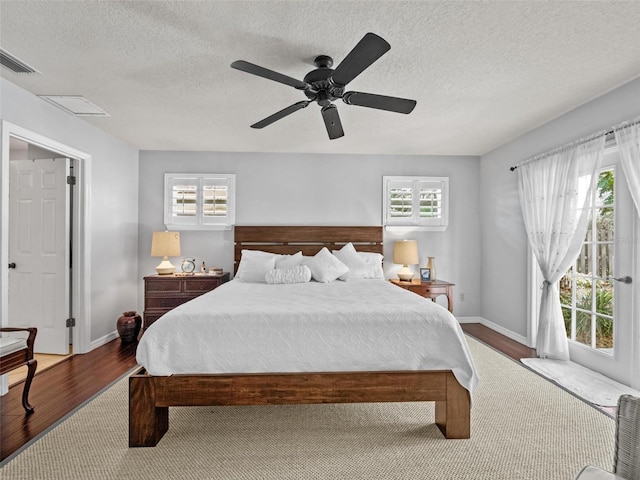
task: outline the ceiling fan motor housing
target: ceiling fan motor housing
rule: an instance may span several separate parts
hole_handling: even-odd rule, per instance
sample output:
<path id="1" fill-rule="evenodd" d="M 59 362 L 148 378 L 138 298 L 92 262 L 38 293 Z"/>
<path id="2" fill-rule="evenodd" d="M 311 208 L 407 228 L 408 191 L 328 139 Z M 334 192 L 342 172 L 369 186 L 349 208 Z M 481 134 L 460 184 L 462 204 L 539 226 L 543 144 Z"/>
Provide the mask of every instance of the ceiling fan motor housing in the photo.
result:
<path id="1" fill-rule="evenodd" d="M 311 87 L 304 90 L 305 94 L 311 101 L 315 101 L 322 106 L 326 106 L 336 99 L 341 98 L 344 92 L 344 87 L 334 85 L 330 80 L 330 78 L 334 71 L 331 67 L 333 64 L 333 60 L 330 56 L 324 55 L 320 55 L 315 58 L 314 62 L 318 68 L 310 72 L 304 77 L 303 81 Z"/>

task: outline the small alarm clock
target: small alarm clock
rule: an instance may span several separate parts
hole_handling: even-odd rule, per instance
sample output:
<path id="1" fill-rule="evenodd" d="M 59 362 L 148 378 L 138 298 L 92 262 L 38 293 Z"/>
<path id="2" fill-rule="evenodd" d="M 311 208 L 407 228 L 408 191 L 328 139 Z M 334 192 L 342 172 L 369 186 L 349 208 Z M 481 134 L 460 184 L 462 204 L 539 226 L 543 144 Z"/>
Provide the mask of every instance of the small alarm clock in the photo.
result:
<path id="1" fill-rule="evenodd" d="M 195 259 L 193 258 L 184 258 L 181 264 L 181 269 L 183 273 L 188 274 L 192 274 L 194 273 L 196 268 L 195 263 Z"/>

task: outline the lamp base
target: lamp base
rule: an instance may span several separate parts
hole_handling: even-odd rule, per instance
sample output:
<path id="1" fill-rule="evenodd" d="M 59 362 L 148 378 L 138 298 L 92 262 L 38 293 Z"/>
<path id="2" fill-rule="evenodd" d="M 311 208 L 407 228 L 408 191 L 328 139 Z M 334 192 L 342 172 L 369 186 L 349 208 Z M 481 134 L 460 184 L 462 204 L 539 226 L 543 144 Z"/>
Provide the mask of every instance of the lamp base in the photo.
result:
<path id="1" fill-rule="evenodd" d="M 175 273 L 176 267 L 172 265 L 170 261 L 169 262 L 168 257 L 165 256 L 159 265 L 155 268 L 157 273 L 160 275 L 170 275 Z"/>
<path id="2" fill-rule="evenodd" d="M 414 274 L 405 264 L 397 273 L 398 278 L 402 281 L 410 281 L 414 278 Z"/>

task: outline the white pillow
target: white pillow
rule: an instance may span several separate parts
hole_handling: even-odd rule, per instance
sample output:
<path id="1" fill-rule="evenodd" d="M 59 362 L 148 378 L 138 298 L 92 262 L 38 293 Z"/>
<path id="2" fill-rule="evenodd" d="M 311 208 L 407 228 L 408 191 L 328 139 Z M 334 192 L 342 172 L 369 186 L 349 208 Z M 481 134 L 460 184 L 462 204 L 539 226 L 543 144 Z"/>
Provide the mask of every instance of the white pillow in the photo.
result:
<path id="1" fill-rule="evenodd" d="M 275 269 L 282 269 L 301 265 L 305 262 L 301 251 L 300 251 L 293 255 L 280 255 L 276 258 L 275 265 Z"/>
<path id="2" fill-rule="evenodd" d="M 278 255 L 266 252 L 255 250 L 242 250 L 241 255 L 241 260 L 235 278 L 244 282 L 261 283 L 265 283 L 265 276 L 268 271 L 274 269 L 276 259 Z"/>
<path id="3" fill-rule="evenodd" d="M 331 253 L 325 246 L 313 257 L 306 260 L 312 274 L 313 279 L 319 282 L 325 283 L 333 281 L 348 271 L 348 267 L 334 256 Z"/>
<path id="4" fill-rule="evenodd" d="M 311 281 L 311 272 L 308 266 L 304 265 L 295 266 L 286 268 L 276 268 L 267 272 L 265 278 L 267 284 L 280 284 L 301 283 L 305 283 Z"/>
<path id="5" fill-rule="evenodd" d="M 382 267 L 383 255 L 378 253 L 372 252 L 357 252 L 359 257 L 372 269 L 372 276 L 368 278 L 384 279 L 384 272 Z"/>
<path id="6" fill-rule="evenodd" d="M 339 250 L 333 250 L 332 254 L 349 268 L 348 272 L 340 276 L 339 279 L 345 281 L 350 279 L 369 278 L 373 277 L 373 271 L 358 254 L 358 253 L 352 243 L 348 243 Z"/>

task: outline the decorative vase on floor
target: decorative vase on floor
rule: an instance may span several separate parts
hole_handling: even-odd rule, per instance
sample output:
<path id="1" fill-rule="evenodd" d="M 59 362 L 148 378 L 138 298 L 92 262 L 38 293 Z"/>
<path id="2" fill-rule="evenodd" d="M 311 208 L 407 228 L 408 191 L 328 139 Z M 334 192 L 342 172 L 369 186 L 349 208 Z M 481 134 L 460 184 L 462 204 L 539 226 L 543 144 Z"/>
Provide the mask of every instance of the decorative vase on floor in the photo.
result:
<path id="1" fill-rule="evenodd" d="M 435 257 L 428 257 L 427 265 L 426 267 L 430 269 L 430 280 L 432 281 L 436 280 L 436 272 L 435 261 Z"/>
<path id="2" fill-rule="evenodd" d="M 142 321 L 141 315 L 134 311 L 125 311 L 117 320 L 117 330 L 123 343 L 130 343 L 136 341 L 140 332 Z"/>

